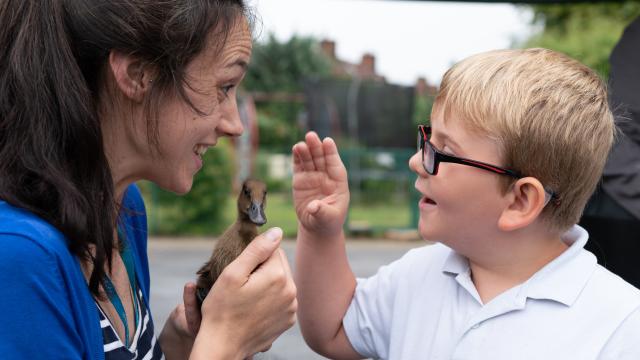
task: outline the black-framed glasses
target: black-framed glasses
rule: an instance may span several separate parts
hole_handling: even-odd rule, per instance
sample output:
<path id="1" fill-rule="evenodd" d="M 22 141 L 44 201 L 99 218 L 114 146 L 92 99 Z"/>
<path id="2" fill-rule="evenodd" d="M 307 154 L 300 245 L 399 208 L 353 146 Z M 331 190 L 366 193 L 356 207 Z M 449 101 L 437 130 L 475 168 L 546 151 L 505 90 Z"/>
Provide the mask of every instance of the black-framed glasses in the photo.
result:
<path id="1" fill-rule="evenodd" d="M 482 169 L 501 175 L 509 176 L 518 179 L 525 177 L 517 171 L 503 168 L 498 166 L 478 161 L 455 156 L 446 154 L 436 149 L 430 141 L 431 131 L 431 127 L 419 124 L 418 128 L 417 147 L 417 151 L 421 153 L 422 159 L 422 164 L 425 171 L 430 175 L 437 175 L 440 163 L 444 162 L 460 164 Z M 547 202 L 553 199 L 555 203 L 559 203 L 559 196 L 549 189 L 545 188 L 548 197 Z"/>

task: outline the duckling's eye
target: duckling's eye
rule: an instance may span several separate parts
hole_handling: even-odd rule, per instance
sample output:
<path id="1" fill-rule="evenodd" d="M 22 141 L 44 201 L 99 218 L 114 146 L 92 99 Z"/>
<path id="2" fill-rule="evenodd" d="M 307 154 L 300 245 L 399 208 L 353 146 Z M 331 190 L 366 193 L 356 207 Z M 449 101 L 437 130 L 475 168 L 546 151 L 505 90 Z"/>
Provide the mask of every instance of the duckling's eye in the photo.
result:
<path id="1" fill-rule="evenodd" d="M 250 191 L 246 188 L 244 188 L 243 191 L 245 196 L 249 197 L 251 196 Z"/>

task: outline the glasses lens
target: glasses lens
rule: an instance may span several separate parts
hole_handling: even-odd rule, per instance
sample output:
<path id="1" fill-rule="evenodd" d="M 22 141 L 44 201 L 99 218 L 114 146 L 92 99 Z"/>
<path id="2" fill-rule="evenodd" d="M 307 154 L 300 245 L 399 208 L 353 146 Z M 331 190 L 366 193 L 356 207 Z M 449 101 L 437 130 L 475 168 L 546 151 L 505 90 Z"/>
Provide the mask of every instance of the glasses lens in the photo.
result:
<path id="1" fill-rule="evenodd" d="M 429 174 L 433 175 L 434 171 L 435 159 L 435 150 L 431 144 L 427 141 L 424 146 L 423 151 L 423 162 L 425 169 Z"/>

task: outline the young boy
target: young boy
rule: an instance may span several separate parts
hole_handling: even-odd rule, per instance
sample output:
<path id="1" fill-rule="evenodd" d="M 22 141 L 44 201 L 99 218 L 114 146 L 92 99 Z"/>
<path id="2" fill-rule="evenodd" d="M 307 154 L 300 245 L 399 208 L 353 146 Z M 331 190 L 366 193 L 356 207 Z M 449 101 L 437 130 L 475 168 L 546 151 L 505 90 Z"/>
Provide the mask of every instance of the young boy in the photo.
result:
<path id="1" fill-rule="evenodd" d="M 640 359 L 640 291 L 597 264 L 595 256 L 583 249 L 589 234 L 575 224 L 598 181 L 614 137 L 615 128 L 604 85 L 592 70 L 561 54 L 545 49 L 491 51 L 465 59 L 445 73 L 432 113 L 431 128 L 419 126 L 418 151 L 409 161 L 409 166 L 418 176 L 414 186 L 421 193 L 419 231 L 422 237 L 439 243 L 412 250 L 368 279 L 355 279 L 346 257 L 343 227 L 349 199 L 346 171 L 332 139 L 321 140 L 313 132 L 293 147 L 294 161 L 293 194 L 299 225 L 295 273 L 298 292 L 300 326 L 308 345 L 324 356 L 339 359 L 373 358 L 394 359 Z"/>

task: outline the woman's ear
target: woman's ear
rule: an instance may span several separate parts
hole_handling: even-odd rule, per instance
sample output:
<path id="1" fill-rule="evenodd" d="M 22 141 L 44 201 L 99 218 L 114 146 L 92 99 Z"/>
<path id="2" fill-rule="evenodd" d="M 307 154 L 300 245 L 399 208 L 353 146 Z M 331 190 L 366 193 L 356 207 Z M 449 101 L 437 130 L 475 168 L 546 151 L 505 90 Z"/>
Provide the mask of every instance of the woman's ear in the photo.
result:
<path id="1" fill-rule="evenodd" d="M 143 61 L 135 57 L 116 50 L 112 50 L 109 55 L 108 60 L 109 70 L 113 76 L 114 82 L 125 97 L 135 102 L 140 103 L 144 98 L 145 93 L 148 92 L 152 82 L 151 75 Z"/>
<path id="2" fill-rule="evenodd" d="M 530 177 L 526 177 L 517 180 L 513 185 L 508 196 L 508 203 L 501 215 L 498 221 L 498 227 L 503 231 L 511 231 L 523 228 L 529 225 L 535 221 L 543 210 L 548 201 L 546 193 L 542 184 L 536 178 Z"/>

